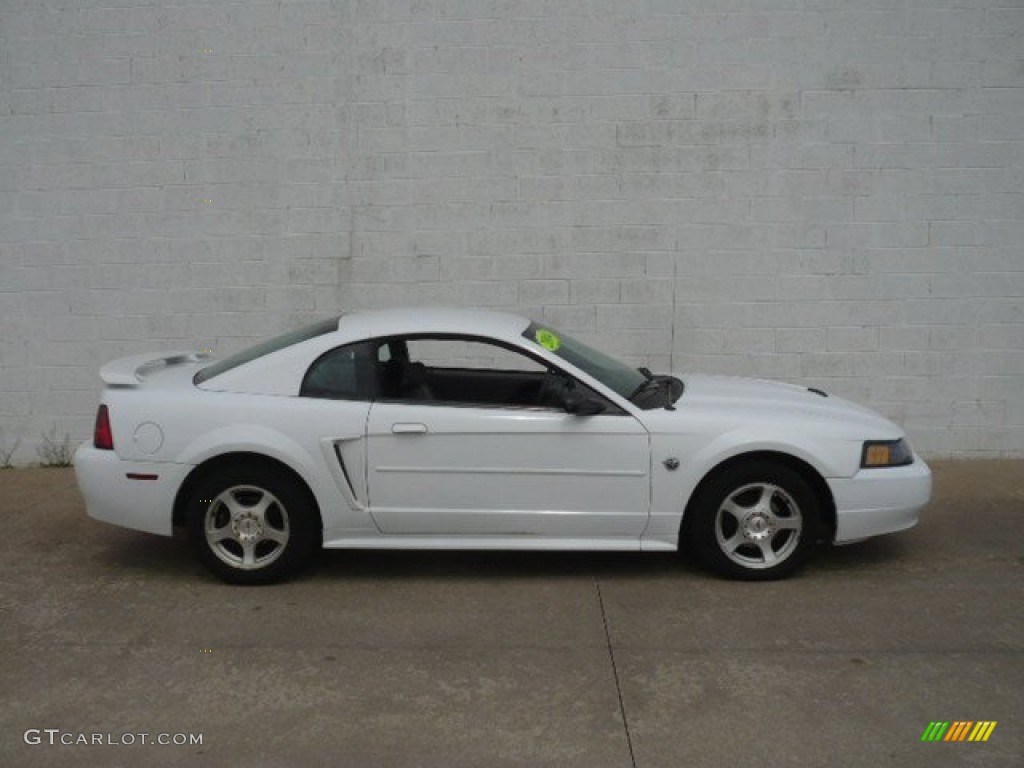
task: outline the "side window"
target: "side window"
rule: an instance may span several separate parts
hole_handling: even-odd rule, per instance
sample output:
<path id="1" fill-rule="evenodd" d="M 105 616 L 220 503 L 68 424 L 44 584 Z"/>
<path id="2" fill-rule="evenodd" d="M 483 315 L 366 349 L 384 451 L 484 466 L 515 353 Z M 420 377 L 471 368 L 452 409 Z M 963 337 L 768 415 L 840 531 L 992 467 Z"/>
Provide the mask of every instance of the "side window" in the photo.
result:
<path id="1" fill-rule="evenodd" d="M 523 354 L 495 344 L 468 339 L 420 338 L 407 340 L 408 355 L 411 362 L 420 363 L 429 368 L 449 368 L 481 371 L 486 370 L 543 373 L 547 368 L 537 361 Z"/>
<path id="2" fill-rule="evenodd" d="M 379 342 L 374 352 L 381 399 L 450 405 L 522 408 L 552 407 L 545 399 L 550 377 L 548 367 L 529 355 L 483 339 L 426 335 L 389 339 Z"/>
<path id="3" fill-rule="evenodd" d="M 372 399 L 373 369 L 369 346 L 359 343 L 336 348 L 322 355 L 312 364 L 304 377 L 299 396 L 339 399 L 360 400 L 368 400 Z"/>

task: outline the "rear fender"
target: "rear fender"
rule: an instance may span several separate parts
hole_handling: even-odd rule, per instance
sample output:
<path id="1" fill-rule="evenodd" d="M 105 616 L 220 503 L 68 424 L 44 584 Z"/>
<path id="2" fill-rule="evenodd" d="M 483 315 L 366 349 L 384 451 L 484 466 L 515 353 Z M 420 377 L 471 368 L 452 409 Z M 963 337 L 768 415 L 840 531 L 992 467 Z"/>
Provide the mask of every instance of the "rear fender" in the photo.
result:
<path id="1" fill-rule="evenodd" d="M 177 463 L 198 466 L 216 457 L 231 454 L 257 454 L 271 458 L 292 470 L 306 485 L 313 495 L 321 511 L 333 508 L 328 491 L 316 479 L 318 472 L 316 461 L 299 443 L 281 432 L 257 425 L 243 424 L 222 427 L 204 434 L 190 444 L 173 460 Z"/>

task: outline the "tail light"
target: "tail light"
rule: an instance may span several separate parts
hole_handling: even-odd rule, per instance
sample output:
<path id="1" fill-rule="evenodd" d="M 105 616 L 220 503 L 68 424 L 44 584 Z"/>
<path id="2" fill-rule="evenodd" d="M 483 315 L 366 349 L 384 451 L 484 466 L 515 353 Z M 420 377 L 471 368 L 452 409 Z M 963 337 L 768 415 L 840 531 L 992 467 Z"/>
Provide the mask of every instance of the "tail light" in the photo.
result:
<path id="1" fill-rule="evenodd" d="M 94 436 L 94 447 L 98 449 L 113 450 L 114 446 L 107 405 L 101 404 L 98 410 L 95 423 Z"/>

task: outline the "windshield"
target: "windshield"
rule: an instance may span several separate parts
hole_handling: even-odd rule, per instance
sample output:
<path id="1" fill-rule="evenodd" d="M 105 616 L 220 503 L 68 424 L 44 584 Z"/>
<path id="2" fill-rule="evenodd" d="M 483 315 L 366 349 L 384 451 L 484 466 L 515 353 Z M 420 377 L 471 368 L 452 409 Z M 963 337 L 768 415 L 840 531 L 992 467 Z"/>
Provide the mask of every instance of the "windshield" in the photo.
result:
<path id="1" fill-rule="evenodd" d="M 588 374 L 623 397 L 628 399 L 647 379 L 643 373 L 566 335 L 533 321 L 523 334 L 525 338 L 560 357 Z"/>
<path id="2" fill-rule="evenodd" d="M 269 354 L 317 336 L 337 330 L 339 321 L 339 317 L 333 317 L 281 335 L 246 349 L 204 368 L 197 373 L 193 380 L 196 385 L 246 363 Z"/>

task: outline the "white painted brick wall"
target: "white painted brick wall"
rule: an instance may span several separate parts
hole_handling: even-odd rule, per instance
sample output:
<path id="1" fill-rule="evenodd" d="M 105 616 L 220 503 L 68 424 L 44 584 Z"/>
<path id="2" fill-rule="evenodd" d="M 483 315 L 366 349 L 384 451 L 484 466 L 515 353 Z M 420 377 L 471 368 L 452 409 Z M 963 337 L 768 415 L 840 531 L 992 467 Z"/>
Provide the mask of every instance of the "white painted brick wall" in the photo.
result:
<path id="1" fill-rule="evenodd" d="M 561 0 L 337 0 L 332 2 L 86 0 L 0 3 L 0 451 L 21 439 L 18 462 L 33 461 L 38 437 L 53 426 L 77 440 L 90 434 L 101 361 L 134 352 L 182 346 L 229 352 L 257 338 L 341 308 L 437 303 L 520 309 L 565 328 L 639 364 L 799 380 L 869 403 L 907 426 L 920 450 L 932 456 L 1024 455 L 1024 11 L 1017 0 Z"/>

